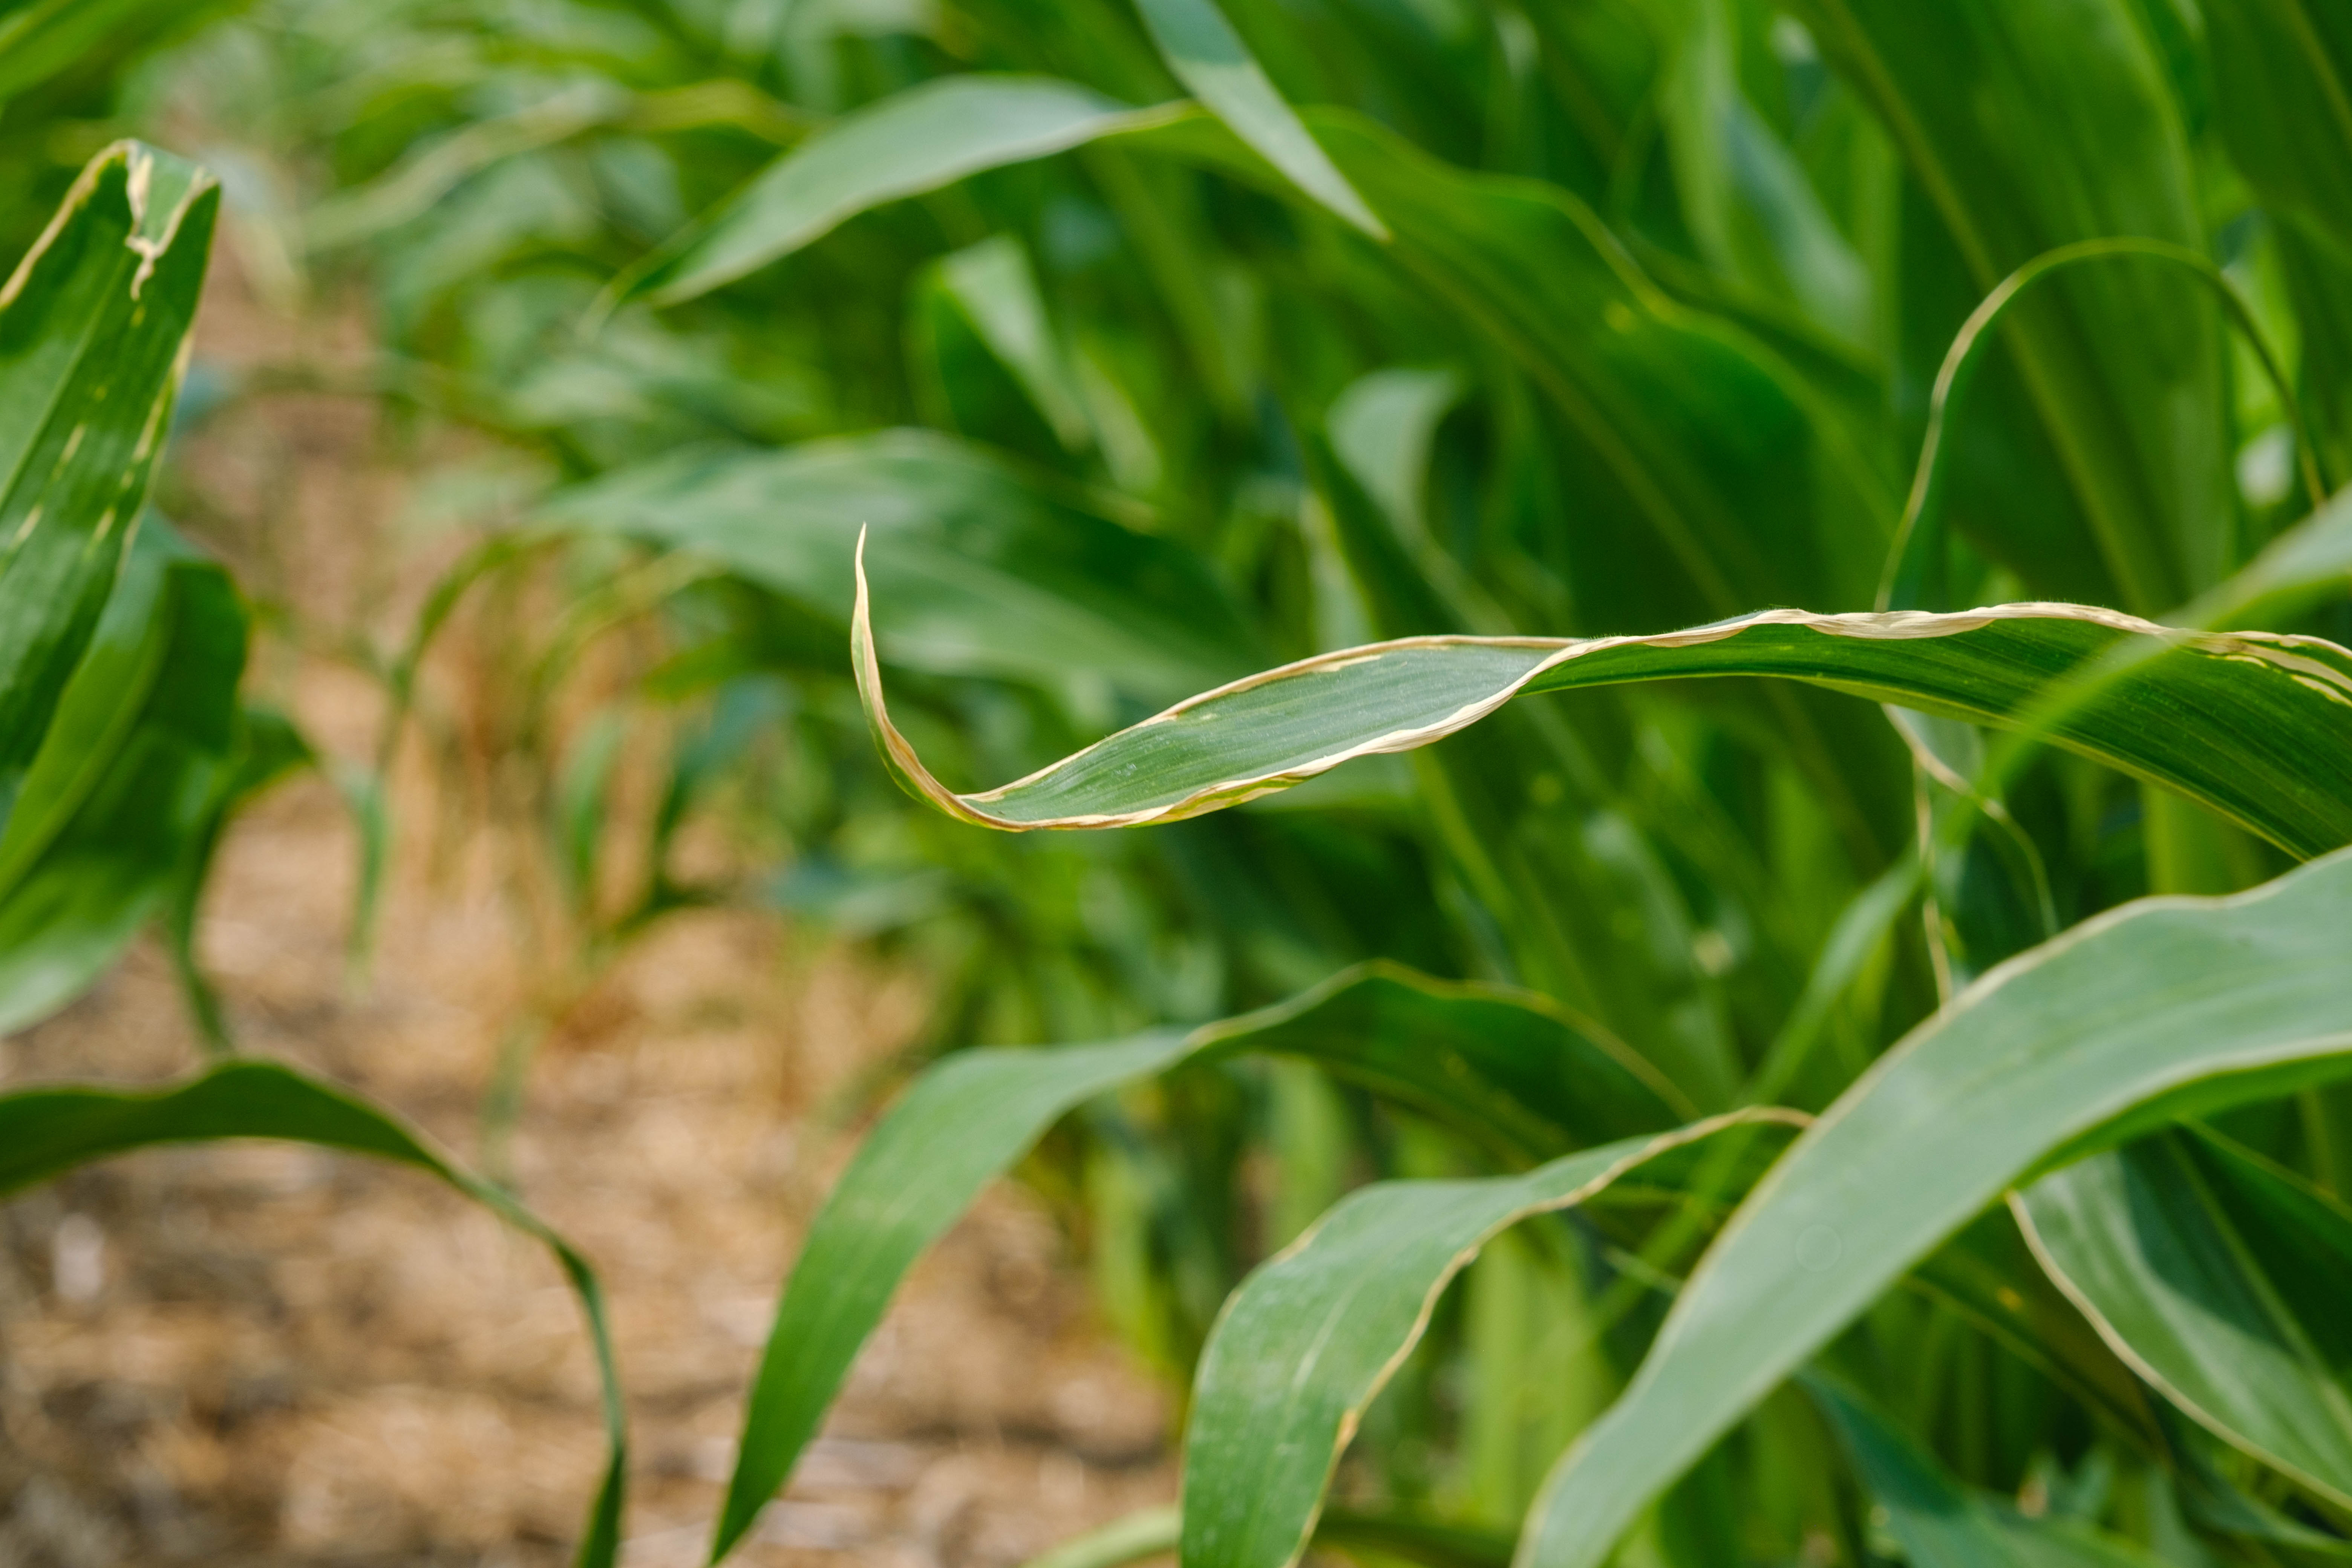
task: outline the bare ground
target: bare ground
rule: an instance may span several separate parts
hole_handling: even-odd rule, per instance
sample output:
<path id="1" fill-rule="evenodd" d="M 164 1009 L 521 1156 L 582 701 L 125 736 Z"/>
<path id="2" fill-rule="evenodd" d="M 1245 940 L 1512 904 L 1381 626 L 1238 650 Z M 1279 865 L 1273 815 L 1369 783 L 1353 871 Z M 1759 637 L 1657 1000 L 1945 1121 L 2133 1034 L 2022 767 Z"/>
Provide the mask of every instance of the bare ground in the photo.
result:
<path id="1" fill-rule="evenodd" d="M 84 1172 L 0 1209 L 0 1568 L 110 1568 L 117 1563 L 527 1565 L 564 1562 L 602 1459 L 593 1369 L 572 1300 L 543 1250 L 421 1175 L 300 1148 L 255 1144 L 152 1152 Z M 769 1312 L 804 1226 L 854 1141 L 815 1115 L 853 1077 L 902 1046 L 922 1013 L 921 979 L 792 932 L 764 914 L 723 910 L 672 918 L 570 1005 L 536 1061 L 513 1163 L 524 1196 L 597 1264 L 609 1294 L 634 1426 L 631 1568 L 700 1563 Z M 914 1272 L 788 1491 L 737 1560 L 752 1564 L 1003 1565 L 1174 1490 L 1166 1400 L 1094 1324 L 1055 1227 L 1018 1192 L 996 1191 Z M 347 813 L 315 774 L 279 789 L 234 830 L 208 900 L 201 945 L 247 1050 L 296 1062 L 389 1103 L 468 1158 L 494 1056 L 531 994 L 490 844 L 458 832 L 404 836 L 369 979 L 354 981 L 344 951 L 356 848 Z M 185 466 L 217 512 L 210 532 L 250 582 L 269 579 L 320 622 L 384 626 L 413 600 L 437 548 L 401 538 L 405 477 L 381 451 L 365 405 L 306 393 L 255 400 L 194 443 Z M 93 995 L 0 1047 L 0 1082 L 157 1079 L 190 1069 L 198 1055 L 163 954 L 143 944 Z M 372 683 L 288 642 L 260 648 L 253 679 L 334 755 L 363 757 L 381 698 Z M 348 359 L 364 338 L 260 312 L 226 269 L 200 329 L 200 349 L 227 366 Z"/>

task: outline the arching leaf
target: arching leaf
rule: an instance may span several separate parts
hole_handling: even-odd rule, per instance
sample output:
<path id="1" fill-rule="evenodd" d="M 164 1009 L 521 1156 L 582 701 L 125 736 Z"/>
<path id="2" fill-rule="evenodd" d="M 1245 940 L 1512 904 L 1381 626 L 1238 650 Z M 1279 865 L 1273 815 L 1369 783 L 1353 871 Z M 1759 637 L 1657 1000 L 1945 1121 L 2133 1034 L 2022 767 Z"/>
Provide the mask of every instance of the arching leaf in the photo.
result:
<path id="1" fill-rule="evenodd" d="M 862 580 L 852 640 L 862 695 L 879 745 L 908 789 L 962 821 L 1008 830 L 1108 827 L 1181 820 L 1287 787 L 1360 755 L 1412 750 L 1468 726 L 1519 695 L 1650 679 L 1722 675 L 1772 675 L 1994 725 L 2026 718 L 2070 676 L 2120 648 L 2177 641 L 2169 657 L 2147 660 L 2060 718 L 2048 732 L 2058 743 L 2179 791 L 2303 856 L 2352 841 L 2352 796 L 2340 761 L 2352 742 L 2352 653 L 2322 639 L 2260 633 L 2179 634 L 2143 620 L 2089 606 L 2025 604 L 1942 615 L 1906 612 L 1820 615 L 1776 609 L 1679 633 L 1589 639 L 1437 637 L 1409 638 L 1314 657 L 1201 694 L 1012 784 L 971 795 L 955 794 L 933 777 L 888 720 Z"/>

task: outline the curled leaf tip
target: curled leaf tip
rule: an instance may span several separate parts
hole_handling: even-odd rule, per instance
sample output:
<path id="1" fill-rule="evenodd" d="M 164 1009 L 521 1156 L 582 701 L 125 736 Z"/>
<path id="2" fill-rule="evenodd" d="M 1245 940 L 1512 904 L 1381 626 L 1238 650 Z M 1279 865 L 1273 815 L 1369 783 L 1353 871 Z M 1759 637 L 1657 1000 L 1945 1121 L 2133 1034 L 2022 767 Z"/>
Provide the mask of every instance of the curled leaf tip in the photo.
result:
<path id="1" fill-rule="evenodd" d="M 861 525 L 854 554 L 855 596 L 851 632 L 851 654 L 857 689 L 872 736 L 894 781 L 909 794 L 960 820 L 983 826 L 1006 826 L 972 810 L 929 772 L 912 747 L 889 718 L 870 625 L 870 592 L 865 566 L 865 554 L 868 528 Z"/>

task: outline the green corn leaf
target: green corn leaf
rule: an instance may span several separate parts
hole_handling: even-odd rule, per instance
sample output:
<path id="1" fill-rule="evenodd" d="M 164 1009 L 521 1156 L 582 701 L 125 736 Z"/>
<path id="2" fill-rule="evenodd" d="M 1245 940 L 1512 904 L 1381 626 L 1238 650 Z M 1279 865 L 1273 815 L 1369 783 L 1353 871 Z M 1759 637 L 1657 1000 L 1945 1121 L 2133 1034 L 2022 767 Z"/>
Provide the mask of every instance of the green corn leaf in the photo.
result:
<path id="1" fill-rule="evenodd" d="M 2126 1541 L 2077 1521 L 2031 1519 L 2003 1501 L 1965 1489 L 1857 1391 L 1839 1380 L 1814 1372 L 1802 1380 L 1828 1424 L 1837 1432 L 1865 1487 L 1887 1514 L 1887 1528 L 1903 1548 L 1911 1568 L 2158 1568 L 2162 1560 Z"/>
<path id="2" fill-rule="evenodd" d="M 2204 247 L 2188 138 L 2155 44 L 2131 0 L 2020 6 L 1982 0 L 1921 6 L 1896 0 L 1803 0 L 1794 6 L 1830 63 L 1879 117 L 1957 254 L 1969 293 L 1979 297 L 2032 258 L 2073 242 L 2126 234 Z M 2219 319 L 2200 285 L 2168 268 L 2122 260 L 2052 284 L 2053 292 L 2023 303 L 2005 331 L 2026 405 L 2045 438 L 2072 506 L 2046 510 L 2040 501 L 1974 508 L 1973 529 L 1998 559 L 2021 563 L 2036 591 L 2114 603 L 2140 614 L 2158 614 L 2213 584 L 2237 564 L 2238 549 L 2221 391 L 2224 363 Z M 1937 321 L 1925 335 L 1939 340 L 1955 323 Z"/>
<path id="3" fill-rule="evenodd" d="M 874 573 L 905 595 L 911 613 L 881 643 L 889 662 L 934 673 L 992 675 L 1059 688 L 1083 679 L 1150 701 L 1247 670 L 1254 641 L 1212 574 L 1189 549 L 1113 521 L 1118 501 L 1025 473 L 983 448 L 931 433 L 906 430 L 803 445 L 778 453 L 688 455 L 636 466 L 556 496 L 541 515 L 551 527 L 617 532 L 708 556 L 837 625 L 846 625 L 855 600 L 855 559 L 861 525 L 874 530 Z"/>
<path id="4" fill-rule="evenodd" d="M 2208 1132 L 2186 1131 L 2095 1156 L 2042 1179 L 2011 1201 L 2040 1258 L 2105 1339 L 2140 1374 L 2210 1430 L 2342 1507 L 2352 1508 L 2352 1212 L 2289 1173 Z"/>
<path id="5" fill-rule="evenodd" d="M 409 1165 L 431 1174 L 551 1248 L 578 1299 L 598 1358 L 610 1457 L 574 1561 L 579 1568 L 608 1568 L 617 1560 L 625 1482 L 625 1426 L 601 1287 L 584 1258 L 509 1194 L 455 1167 L 391 1116 L 356 1098 L 278 1064 L 247 1061 L 225 1064 L 172 1088 L 152 1092 L 68 1085 L 0 1093 L 0 1196 L 7 1195 L 84 1163 L 156 1145 L 245 1138 L 294 1141 Z"/>
<path id="6" fill-rule="evenodd" d="M 1444 1288 L 1492 1237 L 1527 1216 L 1583 1204 L 1637 1170 L 1648 1189 L 1675 1191 L 1699 1172 L 1697 1155 L 1727 1136 L 1742 1138 L 1744 1167 L 1711 1171 L 1713 1191 L 1741 1192 L 1785 1145 L 1799 1115 L 1762 1110 L 1708 1121 L 1655 1138 L 1628 1140 L 1563 1158 L 1517 1176 L 1487 1180 L 1385 1182 L 1351 1193 L 1295 1245 L 1252 1274 L 1227 1301 L 1196 1372 L 1184 1460 L 1182 1561 L 1191 1568 L 1290 1568 L 1307 1549 L 1334 1468 L 1370 1404 L 1419 1340 Z"/>
<path id="7" fill-rule="evenodd" d="M 1290 1003 L 1189 1032 L 1163 1031 L 1114 1043 L 1041 1048 L 986 1048 L 956 1053 L 917 1080 L 866 1140 L 812 1226 L 785 1288 L 750 1401 L 736 1468 L 714 1540 L 714 1561 L 734 1546 L 785 1479 L 906 1269 L 963 1212 L 987 1181 L 1003 1173 L 1061 1114 L 1098 1093 L 1186 1062 L 1261 1051 L 1300 1058 L 1437 1119 L 1517 1164 L 1564 1148 L 1671 1128 L 1684 1114 L 1637 1057 L 1525 994 L 1430 981 L 1388 964 L 1349 971 Z"/>
<path id="8" fill-rule="evenodd" d="M 0 289 L 0 820 L 5 820 L 57 702 L 113 587 L 171 413 L 218 205 L 215 184 L 200 169 L 133 142 L 112 145 L 82 171 L 46 232 Z"/>
<path id="9" fill-rule="evenodd" d="M 74 998 L 110 965 L 145 919 L 165 909 L 187 867 L 207 842 L 232 777 L 237 738 L 236 691 L 246 657 L 245 611 L 225 572 L 190 549 L 152 516 L 142 522 L 128 564 L 64 697 L 0 839 L 0 1034 L 26 1026 Z"/>
<path id="10" fill-rule="evenodd" d="M 2182 635 L 2116 612 L 2077 605 L 2017 605 L 1942 615 L 1906 612 L 1820 615 L 1777 609 L 1680 633 L 1590 639 L 1418 637 L 1320 655 L 1194 697 L 1014 784 L 966 796 L 933 778 L 888 719 L 862 576 L 853 627 L 853 656 L 871 726 L 888 763 L 911 792 L 962 821 L 1008 830 L 1108 827 L 1180 820 L 1287 787 L 1360 755 L 1412 750 L 1468 726 L 1518 695 L 1640 680 L 1715 675 L 1775 675 L 1982 723 L 2004 724 L 2030 713 L 2070 676 L 2118 649 L 2178 641 L 2168 657 L 2146 660 L 2059 718 L 2048 733 L 2060 744 L 2174 789 L 2305 857 L 2352 841 L 2352 799 L 2340 762 L 2352 740 L 2352 653 L 2320 639 L 2257 633 Z"/>
<path id="11" fill-rule="evenodd" d="M 2095 919 L 1996 969 L 1895 1047 L 1830 1108 L 1748 1198 L 1685 1284 L 1627 1392 L 1574 1445 L 1545 1485 L 1519 1549 L 1528 1568 L 1589 1568 L 1604 1561 L 1626 1526 L 1747 1411 L 1914 1264 L 2017 1181 L 2169 1121 L 2279 1094 L 2352 1069 L 2352 854 L 2338 853 L 2236 898 L 2147 900 Z"/>
<path id="12" fill-rule="evenodd" d="M 1433 1523 L 1402 1515 L 1330 1509 L 1316 1521 L 1314 1544 L 1347 1552 L 1352 1548 L 1377 1553 L 1375 1560 L 1424 1564 L 1428 1568 L 1507 1568 L 1511 1555 L 1511 1539 L 1494 1532 Z M 1025 1564 L 1024 1568 L 1109 1568 L 1175 1552 L 1181 1536 L 1181 1512 L 1173 1506 L 1140 1510 L 1062 1544 Z"/>
<path id="13" fill-rule="evenodd" d="M 1180 80 L 1234 132 L 1304 192 L 1347 222 L 1377 239 L 1388 239 L 1388 230 L 1302 124 L 1213 0 L 1140 0 L 1139 9 L 1168 65 Z"/>
<path id="14" fill-rule="evenodd" d="M 612 305 L 642 296 L 660 305 L 688 300 L 781 258 L 869 207 L 937 188 L 974 173 L 1063 151 L 1118 130 L 1150 123 L 1166 110 L 1133 109 L 1072 83 L 1032 76 L 956 75 L 912 88 L 845 116 L 782 156 L 747 185 L 614 281 L 604 299 Z"/>

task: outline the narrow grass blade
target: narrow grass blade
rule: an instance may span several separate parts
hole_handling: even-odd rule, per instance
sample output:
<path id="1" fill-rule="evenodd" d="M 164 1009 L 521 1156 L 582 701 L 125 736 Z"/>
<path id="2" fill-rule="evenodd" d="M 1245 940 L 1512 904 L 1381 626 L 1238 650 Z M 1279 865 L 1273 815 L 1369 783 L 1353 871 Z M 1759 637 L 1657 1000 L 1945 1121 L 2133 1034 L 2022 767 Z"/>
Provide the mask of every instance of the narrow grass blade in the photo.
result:
<path id="1" fill-rule="evenodd" d="M 1390 233 L 1300 121 L 1213 0 L 1139 0 L 1139 10 L 1171 69 L 1195 96 L 1238 136 L 1308 195 L 1349 224 L 1377 239 L 1387 240 Z"/>
<path id="2" fill-rule="evenodd" d="M 625 1425 L 601 1287 L 591 1267 L 566 1241 L 512 1197 L 454 1166 L 392 1117 L 356 1098 L 278 1064 L 248 1061 L 226 1064 L 162 1091 L 130 1091 L 82 1086 L 43 1087 L 0 1094 L 0 1197 L 86 1163 L 154 1145 L 245 1138 L 289 1140 L 409 1165 L 433 1175 L 550 1247 L 578 1298 L 597 1356 L 610 1457 L 574 1561 L 579 1568 L 610 1568 L 617 1560 L 625 1484 Z"/>
<path id="3" fill-rule="evenodd" d="M 912 88 L 848 114 L 785 153 L 747 185 L 614 281 L 605 293 L 604 309 L 639 296 L 667 305 L 695 298 L 792 253 L 863 209 L 939 187 L 973 173 L 1066 150 L 1113 131 L 1150 122 L 1160 110 L 1133 109 L 1072 83 L 1035 76 L 955 75 Z"/>
<path id="4" fill-rule="evenodd" d="M 1744 1172 L 1726 1170 L 1722 1191 L 1740 1192 L 1785 1145 L 1800 1116 L 1760 1110 L 1705 1121 L 1660 1137 L 1630 1140 L 1566 1157 L 1517 1176 L 1485 1180 L 1385 1182 L 1351 1193 L 1291 1247 L 1255 1271 L 1230 1299 L 1204 1351 L 1195 1382 L 1185 1449 L 1182 1560 L 1188 1568 L 1289 1568 L 1306 1552 L 1334 1468 L 1370 1402 L 1419 1341 L 1445 1287 L 1492 1237 L 1525 1217 L 1583 1204 L 1638 1169 L 1649 1187 L 1672 1191 L 1694 1172 L 1697 1151 L 1722 1137 L 1748 1138 Z"/>
<path id="5" fill-rule="evenodd" d="M 887 761 L 909 791 L 964 822 L 1007 830 L 1110 827 L 1181 820 L 1288 787 L 1358 756 L 1414 749 L 1466 727 L 1521 694 L 1662 679 L 1746 674 L 1795 679 L 1883 701 L 1998 725 L 2021 718 L 2066 677 L 2126 644 L 2179 642 L 2170 657 L 2148 660 L 2056 721 L 2050 737 L 2071 749 L 2170 787 L 2305 857 L 2352 841 L 2352 795 L 2340 761 L 2352 742 L 2352 653 L 2321 639 L 2256 633 L 2181 635 L 2115 611 L 2033 603 L 1939 615 L 1903 612 L 1822 615 L 1776 609 L 1679 633 L 1589 639 L 1421 637 L 1320 655 L 1204 692 L 1008 786 L 960 795 L 932 777 L 887 713 L 862 573 L 853 629 L 853 656 L 870 724 Z"/>
<path id="6" fill-rule="evenodd" d="M 1858 1392 L 1837 1379 L 1811 1373 L 1802 1380 L 1812 1399 L 1850 1455 L 1864 1485 L 1886 1513 L 1888 1531 L 1901 1544 L 1912 1568 L 2158 1568 L 2163 1560 L 2124 1540 L 2079 1522 L 2030 1519 L 2001 1500 L 1966 1489 Z"/>
<path id="7" fill-rule="evenodd" d="M 51 714 L 115 582 L 169 418 L 217 209 L 217 187 L 201 169 L 128 141 L 110 147 L 84 169 L 44 234 L 0 289 L 0 820 L 5 817 Z"/>
<path id="8" fill-rule="evenodd" d="M 2092 1157 L 2043 1179 L 2011 1201 L 2043 1264 L 2121 1357 L 2167 1396 L 2215 1434 L 2344 1508 L 2352 1509 L 2352 1212 L 2289 1173 L 2209 1133 L 2184 1131 Z"/>
<path id="9" fill-rule="evenodd" d="M 1348 971 L 1289 1003 L 1183 1033 L 1166 1031 L 1102 1045 L 960 1051 L 919 1079 L 867 1137 L 814 1224 L 788 1280 L 748 1405 L 740 1455 L 714 1539 L 713 1562 L 731 1551 L 785 1479 L 907 1268 L 967 1207 L 985 1183 L 1004 1172 L 1061 1115 L 1094 1095 L 1177 1065 L 1255 1051 L 1300 1058 L 1436 1119 L 1516 1164 L 1548 1157 L 1577 1143 L 1667 1130 L 1683 1112 L 1632 1053 L 1538 999 L 1499 989 L 1433 982 L 1390 964 Z"/>
<path id="10" fill-rule="evenodd" d="M 225 572 L 178 541 L 159 520 L 149 518 L 31 768 L 0 839 L 0 1034 L 24 1026 L 70 1001 L 108 969 L 146 918 L 163 910 L 214 830 L 237 751 L 236 692 L 246 657 L 245 611 Z"/>
<path id="11" fill-rule="evenodd" d="M 857 538 L 870 527 L 874 576 L 908 606 L 879 650 L 894 665 L 936 673 L 993 676 L 1058 688 L 1087 680 L 1145 701 L 1160 701 L 1252 668 L 1255 642 L 1211 570 L 1181 544 L 1123 525 L 1117 500 L 1032 474 L 982 447 L 928 432 L 906 430 L 799 446 L 781 452 L 686 454 L 634 467 L 555 496 L 541 515 L 554 529 L 615 532 L 703 555 L 840 626 L 854 609 Z"/>
<path id="12" fill-rule="evenodd" d="M 1604 1561 L 1625 1527 L 1738 1419 L 1903 1273 L 2020 1179 L 2183 1114 L 2201 1114 L 2352 1071 L 2352 854 L 2338 853 L 2237 898 L 2148 900 L 2095 919 L 1997 969 L 1896 1046 L 1825 1113 L 1752 1194 L 1684 1288 L 1643 1365 L 1619 1402 L 1580 1436 L 1547 1483 L 1519 1551 L 1527 1568 L 1589 1568 Z"/>

